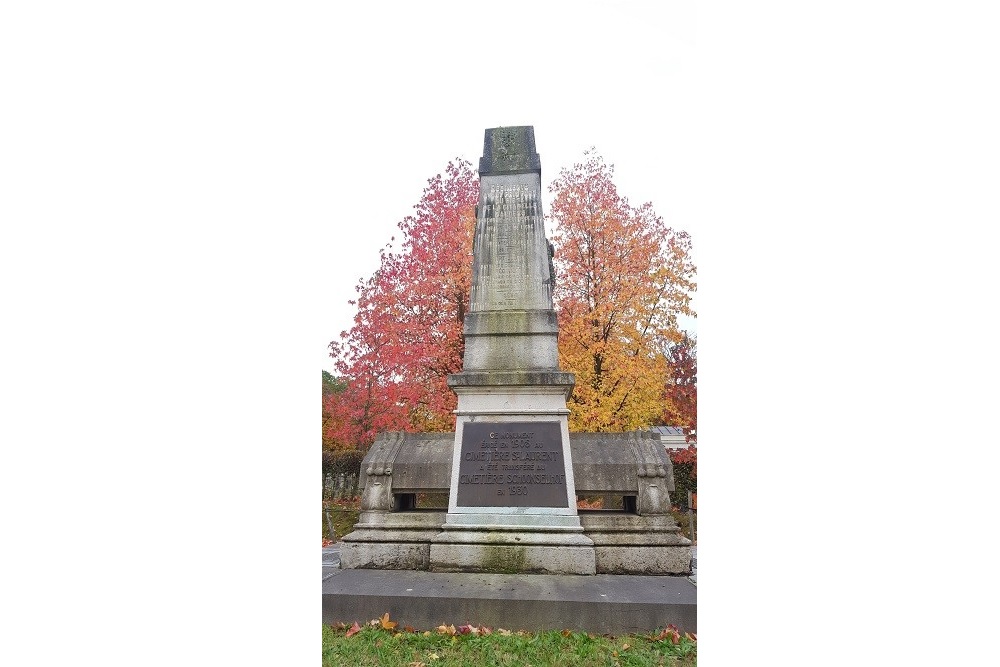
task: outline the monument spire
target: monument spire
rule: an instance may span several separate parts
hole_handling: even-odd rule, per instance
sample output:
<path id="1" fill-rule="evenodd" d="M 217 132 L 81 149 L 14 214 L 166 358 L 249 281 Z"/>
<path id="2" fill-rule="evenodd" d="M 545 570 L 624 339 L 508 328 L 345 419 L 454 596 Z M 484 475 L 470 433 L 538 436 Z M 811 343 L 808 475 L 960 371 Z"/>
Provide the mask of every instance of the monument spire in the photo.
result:
<path id="1" fill-rule="evenodd" d="M 540 384 L 564 387 L 567 397 L 574 384 L 573 374 L 559 372 L 557 339 L 558 325 L 553 303 L 554 278 L 551 263 L 551 251 L 545 233 L 541 196 L 541 164 L 535 145 L 533 127 L 487 128 L 484 143 L 484 154 L 480 161 L 480 194 L 474 240 L 473 272 L 469 311 L 464 320 L 465 352 L 462 372 L 449 377 L 449 386 Z"/>

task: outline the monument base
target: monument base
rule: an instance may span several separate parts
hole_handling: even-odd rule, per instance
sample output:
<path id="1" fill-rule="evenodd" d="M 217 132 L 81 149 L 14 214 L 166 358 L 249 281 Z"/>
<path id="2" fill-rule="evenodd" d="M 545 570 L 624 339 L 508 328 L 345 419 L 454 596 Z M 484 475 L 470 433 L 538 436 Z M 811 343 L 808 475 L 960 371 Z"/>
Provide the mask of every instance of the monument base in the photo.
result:
<path id="1" fill-rule="evenodd" d="M 341 568 L 349 569 L 427 570 L 430 562 L 430 541 L 440 530 L 446 515 L 443 511 L 416 511 L 397 513 L 378 511 L 362 512 L 354 530 L 341 540 Z"/>
<path id="2" fill-rule="evenodd" d="M 516 527 L 502 526 L 478 527 L 444 524 L 442 532 L 433 538 L 430 547 L 430 571 L 454 572 L 596 575 L 596 558 L 593 541 L 582 534 L 582 528 L 543 527 L 522 525 Z"/>
<path id="3" fill-rule="evenodd" d="M 586 534 L 594 543 L 597 573 L 606 574 L 665 575 L 690 574 L 692 555 L 691 541 L 680 533 L 680 528 L 671 515 L 640 516 L 622 512 L 596 511 L 580 511 L 580 520 Z"/>

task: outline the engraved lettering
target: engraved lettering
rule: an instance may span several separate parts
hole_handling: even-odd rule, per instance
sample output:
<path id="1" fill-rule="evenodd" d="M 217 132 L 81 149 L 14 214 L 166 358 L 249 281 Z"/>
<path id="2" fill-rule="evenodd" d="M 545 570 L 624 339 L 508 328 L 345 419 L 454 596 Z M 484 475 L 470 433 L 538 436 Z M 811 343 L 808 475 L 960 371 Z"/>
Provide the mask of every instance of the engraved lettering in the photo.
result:
<path id="1" fill-rule="evenodd" d="M 464 506 L 568 507 L 568 503 L 564 465 L 562 454 L 561 428 L 558 422 L 525 422 L 497 423 L 469 422 L 464 425 L 461 446 L 457 504 Z M 548 469 L 541 462 L 549 463 Z"/>

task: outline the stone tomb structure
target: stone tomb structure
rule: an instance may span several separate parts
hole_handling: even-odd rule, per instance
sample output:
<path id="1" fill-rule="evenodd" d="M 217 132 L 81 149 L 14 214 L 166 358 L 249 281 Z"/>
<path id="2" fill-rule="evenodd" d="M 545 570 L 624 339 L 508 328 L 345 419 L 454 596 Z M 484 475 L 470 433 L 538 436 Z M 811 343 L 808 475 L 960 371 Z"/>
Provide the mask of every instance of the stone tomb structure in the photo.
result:
<path id="1" fill-rule="evenodd" d="M 540 166 L 532 127 L 487 128 L 480 168 L 480 195 L 474 241 L 473 280 L 469 310 L 464 321 L 465 353 L 462 371 L 447 378 L 458 398 L 456 432 L 431 434 L 382 433 L 362 463 L 362 510 L 354 530 L 342 539 L 341 566 L 346 569 L 404 569 L 458 572 L 569 574 L 688 574 L 692 548 L 669 513 L 673 471 L 660 440 L 651 433 L 569 434 L 566 401 L 574 385 L 574 375 L 558 369 L 558 328 L 552 297 L 554 274 L 542 216 Z M 612 495 L 623 498 L 620 510 L 577 511 L 577 495 Z M 419 508 L 418 500 L 423 494 L 448 493 L 448 511 Z"/>

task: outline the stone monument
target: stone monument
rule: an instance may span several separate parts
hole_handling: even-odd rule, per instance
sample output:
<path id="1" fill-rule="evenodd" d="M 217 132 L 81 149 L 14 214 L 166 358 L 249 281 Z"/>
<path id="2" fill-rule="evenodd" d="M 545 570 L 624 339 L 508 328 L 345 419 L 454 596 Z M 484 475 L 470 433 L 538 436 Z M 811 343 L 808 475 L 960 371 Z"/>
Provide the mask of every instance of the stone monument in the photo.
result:
<path id="1" fill-rule="evenodd" d="M 574 385 L 574 375 L 559 370 L 557 341 L 558 329 L 552 296 L 554 273 L 542 216 L 540 166 L 532 127 L 487 128 L 480 168 L 480 195 L 474 240 L 473 279 L 469 310 L 464 321 L 465 351 L 462 371 L 447 378 L 458 399 L 455 434 L 380 433 L 362 464 L 361 512 L 354 531 L 342 539 L 342 569 L 405 569 L 450 572 L 661 575 L 690 573 L 691 546 L 670 514 L 669 492 L 673 490 L 672 466 L 659 439 L 648 432 L 575 434 L 569 434 L 566 401 Z M 610 511 L 577 511 L 577 494 L 618 496 L 622 506 Z M 419 496 L 448 492 L 448 512 L 418 507 Z"/>
<path id="2" fill-rule="evenodd" d="M 532 127 L 487 128 L 480 167 L 480 194 L 474 240 L 473 276 L 469 310 L 464 321 L 465 350 L 463 371 L 447 378 L 458 399 L 448 512 L 441 532 L 430 541 L 430 569 L 441 571 L 494 571 L 507 568 L 522 572 L 595 574 L 594 542 L 585 536 L 577 511 L 566 401 L 574 385 L 574 375 L 559 370 L 557 341 L 558 327 L 552 299 L 555 278 L 544 227 L 541 199 L 541 169 Z"/>

